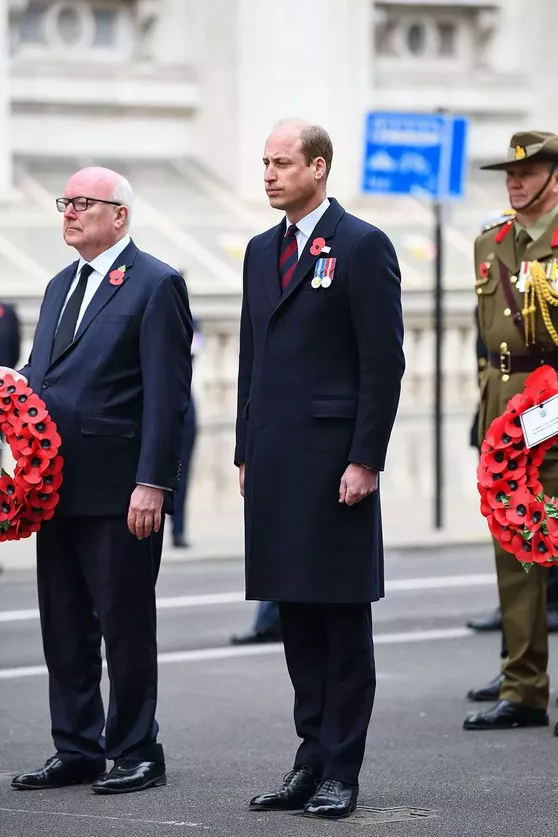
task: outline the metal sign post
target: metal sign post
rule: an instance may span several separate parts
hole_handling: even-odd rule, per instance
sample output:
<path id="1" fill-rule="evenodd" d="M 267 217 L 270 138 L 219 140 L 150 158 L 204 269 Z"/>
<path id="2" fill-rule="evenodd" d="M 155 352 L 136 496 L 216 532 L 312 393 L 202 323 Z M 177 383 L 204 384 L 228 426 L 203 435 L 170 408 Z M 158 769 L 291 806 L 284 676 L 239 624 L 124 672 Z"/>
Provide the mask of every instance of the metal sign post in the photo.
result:
<path id="1" fill-rule="evenodd" d="M 463 197 L 466 162 L 467 121 L 463 118 L 449 115 L 439 112 L 435 114 L 405 114 L 383 112 L 367 114 L 362 190 L 367 193 L 390 195 L 405 195 L 432 201 L 434 214 L 435 262 L 433 319 L 435 334 L 433 426 L 434 430 L 434 522 L 436 530 L 444 527 L 443 375 L 442 371 L 444 322 L 443 239 L 444 203 L 449 199 L 458 199 Z"/>

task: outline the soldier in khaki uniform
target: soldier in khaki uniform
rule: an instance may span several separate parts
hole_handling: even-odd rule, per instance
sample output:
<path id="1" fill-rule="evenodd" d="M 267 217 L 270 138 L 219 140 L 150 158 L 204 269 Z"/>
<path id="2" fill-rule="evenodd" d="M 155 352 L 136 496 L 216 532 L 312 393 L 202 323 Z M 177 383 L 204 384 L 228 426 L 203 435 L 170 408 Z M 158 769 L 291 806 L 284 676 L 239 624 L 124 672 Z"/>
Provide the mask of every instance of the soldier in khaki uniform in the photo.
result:
<path id="1" fill-rule="evenodd" d="M 480 392 L 479 430 L 481 440 L 493 419 L 503 413 L 510 398 L 522 390 L 527 376 L 540 365 L 548 364 L 558 369 L 558 306 L 558 232 L 558 135 L 533 131 L 517 133 L 512 137 L 507 161 L 483 167 L 506 172 L 506 183 L 513 213 L 483 232 L 475 242 L 476 287 L 480 335 L 489 352 Z M 499 702 L 488 710 L 468 717 L 463 726 L 470 730 L 504 729 L 524 726 L 548 726 L 549 679 L 547 674 L 548 648 L 546 617 L 546 594 L 547 570 L 535 565 L 527 574 L 517 559 L 494 542 L 503 627 L 508 646 L 508 654 L 503 663 Z M 548 452 L 540 469 L 540 478 L 547 495 L 558 496 L 558 451 L 556 446 Z M 529 291 L 535 276 L 554 292 L 543 299 Z"/>

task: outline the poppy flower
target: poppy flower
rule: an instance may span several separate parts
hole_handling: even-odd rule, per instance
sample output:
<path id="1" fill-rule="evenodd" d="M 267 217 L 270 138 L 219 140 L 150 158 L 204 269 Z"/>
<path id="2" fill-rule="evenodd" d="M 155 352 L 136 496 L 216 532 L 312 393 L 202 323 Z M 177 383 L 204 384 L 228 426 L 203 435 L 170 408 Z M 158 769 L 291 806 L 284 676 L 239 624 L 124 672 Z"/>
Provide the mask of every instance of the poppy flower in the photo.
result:
<path id="1" fill-rule="evenodd" d="M 18 434 L 20 435 L 14 435 L 10 444 L 11 449 L 14 454 L 18 453 L 22 456 L 31 456 L 34 452 L 38 450 L 37 440 L 27 437 L 29 436 Z"/>
<path id="2" fill-rule="evenodd" d="M 543 365 L 531 373 L 526 379 L 524 385 L 525 394 L 532 397 L 531 395 L 552 387 L 558 380 L 557 372 L 551 367 L 547 365 Z"/>
<path id="3" fill-rule="evenodd" d="M 51 460 L 46 471 L 44 472 L 44 476 L 58 474 L 62 472 L 63 466 L 64 461 L 62 456 L 58 454 L 58 455 Z"/>
<path id="4" fill-rule="evenodd" d="M 505 414 L 504 414 L 493 421 L 488 430 L 485 437 L 486 442 L 494 449 L 500 450 L 510 446 L 518 439 L 511 436 L 507 433 L 507 426 L 509 422 L 509 417 Z"/>
<path id="5" fill-rule="evenodd" d="M 62 476 L 61 472 L 50 474 L 46 471 L 43 475 L 42 484 L 40 487 L 41 492 L 47 493 L 56 492 L 59 488 L 62 483 Z"/>
<path id="6" fill-rule="evenodd" d="M 484 262 L 480 264 L 479 271 L 481 279 L 485 280 L 488 279 L 490 270 L 490 263 L 488 262 Z"/>
<path id="7" fill-rule="evenodd" d="M 44 422 L 48 415 L 45 404 L 37 395 L 34 394 L 28 398 L 25 404 L 19 412 L 19 416 L 24 423 L 33 424 L 40 422 Z"/>
<path id="8" fill-rule="evenodd" d="M 540 532 L 536 532 L 531 540 L 532 552 L 532 560 L 537 563 L 546 562 L 552 557 L 552 550 L 547 541 L 546 537 Z"/>
<path id="9" fill-rule="evenodd" d="M 41 483 L 43 474 L 47 469 L 50 461 L 37 455 L 32 455 L 28 457 L 22 457 L 21 462 L 21 468 L 22 478 L 28 483 L 32 485 Z"/>
<path id="10" fill-rule="evenodd" d="M 530 503 L 527 516 L 523 523 L 531 532 L 537 532 L 541 527 L 541 525 L 546 515 L 544 503 L 540 501 L 535 501 Z"/>
<path id="11" fill-rule="evenodd" d="M 489 529 L 493 537 L 501 543 L 506 542 L 511 542 L 513 534 L 509 526 L 503 526 L 493 517 L 489 517 L 487 521 Z"/>
<path id="12" fill-rule="evenodd" d="M 507 518 L 505 513 L 506 509 L 502 506 L 491 510 L 491 514 L 498 523 L 503 527 L 509 527 L 509 522 Z"/>
<path id="13" fill-rule="evenodd" d="M 486 501 L 492 509 L 503 508 L 505 507 L 505 500 L 509 497 L 507 481 L 500 480 L 491 487 L 487 493 Z"/>
<path id="14" fill-rule="evenodd" d="M 61 438 L 57 431 L 56 426 L 52 421 L 46 426 L 45 430 L 37 440 L 37 448 L 40 456 L 47 456 L 50 460 L 57 454 L 62 442 Z"/>
<path id="15" fill-rule="evenodd" d="M 316 237 L 312 242 L 310 249 L 310 253 L 315 256 L 319 255 L 322 251 L 322 249 L 326 243 L 325 239 L 321 237 Z"/>
<path id="16" fill-rule="evenodd" d="M 125 270 L 119 268 L 111 271 L 109 275 L 109 281 L 111 285 L 117 286 L 121 285 L 124 281 L 125 275 Z"/>
<path id="17" fill-rule="evenodd" d="M 532 397 L 528 394 L 524 392 L 515 394 L 508 402 L 506 411 L 515 414 L 522 414 L 527 409 L 533 406 L 534 403 Z"/>
<path id="18" fill-rule="evenodd" d="M 531 505 L 534 500 L 528 489 L 519 489 L 510 496 L 509 504 L 506 510 L 506 516 L 509 522 L 519 526 L 525 523 Z"/>
<path id="19" fill-rule="evenodd" d="M 42 488 L 33 488 L 26 497 L 26 502 L 28 505 L 28 510 L 35 512 L 37 509 L 41 514 L 44 509 L 54 509 L 58 502 L 59 496 L 56 491 L 47 493 L 42 490 Z"/>
<path id="20" fill-rule="evenodd" d="M 17 396 L 23 395 L 27 397 L 32 394 L 32 391 L 25 382 L 21 379 L 16 380 L 11 376 L 6 375 L 0 385 L 0 394 L 3 396 L 9 396 L 16 400 Z"/>
<path id="21" fill-rule="evenodd" d="M 18 506 L 17 497 L 5 494 L 0 497 L 0 522 L 9 521 L 15 516 L 18 510 Z"/>
<path id="22" fill-rule="evenodd" d="M 505 415 L 506 419 L 504 426 L 504 436 L 511 436 L 514 442 L 523 437 L 523 432 L 519 415 L 514 416 L 512 415 Z"/>
<path id="23" fill-rule="evenodd" d="M 519 534 L 516 534 L 512 539 L 510 546 L 512 552 L 519 561 L 527 562 L 531 563 L 533 560 L 532 555 L 533 549 L 531 541 L 526 539 Z"/>
<path id="24" fill-rule="evenodd" d="M 523 454 L 518 454 L 515 451 L 513 456 L 509 456 L 506 463 L 507 466 L 504 472 L 505 476 L 504 478 L 522 479 L 526 474 L 526 470 L 528 462 L 527 456 Z"/>
<path id="25" fill-rule="evenodd" d="M 502 473 L 506 471 L 508 460 L 505 450 L 495 450 L 482 456 L 482 463 L 489 472 L 496 473 Z"/>
<path id="26" fill-rule="evenodd" d="M 535 497 L 539 495 L 543 491 L 543 487 L 539 480 L 534 478 L 535 477 L 530 477 L 525 481 L 524 486 L 530 490 Z"/>

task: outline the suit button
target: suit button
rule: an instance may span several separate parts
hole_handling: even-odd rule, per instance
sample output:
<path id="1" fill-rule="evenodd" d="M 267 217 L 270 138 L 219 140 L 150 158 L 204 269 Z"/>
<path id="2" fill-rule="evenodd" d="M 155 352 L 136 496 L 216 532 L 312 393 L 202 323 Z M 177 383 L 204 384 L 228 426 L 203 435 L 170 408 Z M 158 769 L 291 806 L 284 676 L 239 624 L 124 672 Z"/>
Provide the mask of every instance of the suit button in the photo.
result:
<path id="1" fill-rule="evenodd" d="M 42 384 L 42 389 L 46 389 L 50 386 L 49 385 L 48 381 L 44 381 Z"/>

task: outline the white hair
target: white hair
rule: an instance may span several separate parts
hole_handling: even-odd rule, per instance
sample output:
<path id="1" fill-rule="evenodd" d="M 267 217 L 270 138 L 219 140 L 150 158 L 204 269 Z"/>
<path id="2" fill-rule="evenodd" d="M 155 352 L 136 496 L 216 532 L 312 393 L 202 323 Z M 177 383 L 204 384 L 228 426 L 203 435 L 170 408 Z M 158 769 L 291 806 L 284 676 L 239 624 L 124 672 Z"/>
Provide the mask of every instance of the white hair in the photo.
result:
<path id="1" fill-rule="evenodd" d="M 120 204 L 124 205 L 128 208 L 127 221 L 127 228 L 129 227 L 133 208 L 134 198 L 133 190 L 128 180 L 123 176 L 115 172 L 115 185 L 112 194 L 111 199 Z"/>

